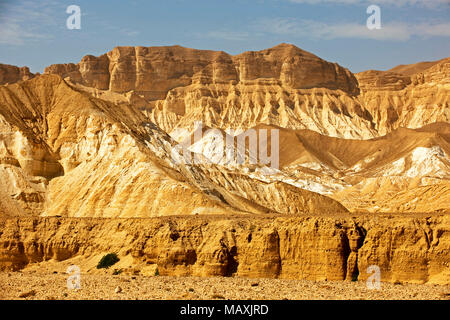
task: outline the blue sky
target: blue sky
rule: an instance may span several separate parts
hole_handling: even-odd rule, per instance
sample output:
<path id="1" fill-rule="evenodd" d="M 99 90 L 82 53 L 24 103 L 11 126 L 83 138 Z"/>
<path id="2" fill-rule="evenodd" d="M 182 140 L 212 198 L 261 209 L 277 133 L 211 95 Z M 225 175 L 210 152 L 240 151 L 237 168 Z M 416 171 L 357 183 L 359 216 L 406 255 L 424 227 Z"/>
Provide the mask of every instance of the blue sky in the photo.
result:
<path id="1" fill-rule="evenodd" d="M 133 0 L 129 1 L 109 0 L 43 0 L 39 1 L 23 0 L 10 1 L 0 0 L 0 63 L 22 66 L 29 66 L 32 72 L 42 72 L 45 66 L 55 63 L 78 62 L 85 54 L 100 55 L 117 46 L 141 46 L 180 45 L 192 48 L 222 50 L 234 55 L 249 50 L 262 50 L 283 42 L 291 43 L 328 61 L 337 62 L 355 72 L 371 69 L 385 70 L 400 64 L 435 60 L 450 56 L 450 0 L 226 0 Z M 81 30 L 70 30 L 66 28 L 66 8 L 73 4 L 81 6 Z M 366 10 L 372 3 L 381 7 L 381 30 L 369 30 L 366 26 L 367 15 Z"/>

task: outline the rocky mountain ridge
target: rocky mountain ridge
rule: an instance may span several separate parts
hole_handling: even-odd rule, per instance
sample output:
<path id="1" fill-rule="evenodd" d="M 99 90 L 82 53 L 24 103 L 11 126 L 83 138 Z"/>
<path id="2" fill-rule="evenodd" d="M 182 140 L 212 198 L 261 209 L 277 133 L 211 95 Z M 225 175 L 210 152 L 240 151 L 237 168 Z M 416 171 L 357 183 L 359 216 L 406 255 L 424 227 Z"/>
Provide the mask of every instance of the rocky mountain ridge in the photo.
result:
<path id="1" fill-rule="evenodd" d="M 0 154 L 2 154 L 3 198 L 8 199 L 3 206 L 11 208 L 5 211 L 26 214 L 117 217 L 130 216 L 141 216 L 146 217 L 158 215 L 220 213 L 237 211 L 295 213 L 320 210 L 346 212 L 345 208 L 330 198 L 282 183 L 268 184 L 238 173 L 222 173 L 219 168 L 204 166 L 179 165 L 172 156 L 172 150 L 175 143 L 168 135 L 146 119 L 145 114 L 130 106 L 119 106 L 74 90 L 56 75 L 44 75 L 31 80 L 0 88 L 2 139 Z M 228 180 L 234 180 L 232 188 L 224 188 Z M 267 193 L 277 197 L 277 202 L 266 198 Z"/>
<path id="2" fill-rule="evenodd" d="M 221 205 L 240 211 L 294 213 L 321 210 L 346 210 L 322 195 L 333 197 L 351 210 L 387 211 L 448 210 L 446 203 L 449 174 L 448 121 L 448 85 L 449 59 L 416 66 L 401 66 L 390 71 L 368 71 L 354 76 L 347 70 L 291 45 L 283 44 L 270 49 L 231 56 L 223 52 L 189 49 L 181 47 L 119 47 L 100 57 L 86 56 L 79 64 L 51 65 L 44 73 L 55 73 L 65 77 L 64 81 L 55 76 L 43 75 L 33 80 L 2 88 L 2 122 L 4 130 L 1 152 L 3 176 L 7 182 L 0 192 L 4 212 L 30 214 L 85 216 L 140 216 L 139 211 L 126 213 L 145 197 L 142 190 L 157 188 L 162 195 L 150 212 L 146 205 L 143 216 L 178 214 L 169 203 L 165 211 L 160 203 L 169 188 L 159 188 L 160 180 L 149 183 L 148 174 L 154 169 L 134 160 L 117 165 L 129 171 L 141 171 L 144 175 L 131 181 L 143 181 L 141 191 L 128 187 L 128 180 L 113 171 L 106 161 L 120 161 L 130 153 L 137 159 L 156 159 L 157 165 L 170 168 L 170 172 L 156 170 L 163 176 L 173 174 L 199 191 L 199 200 L 186 207 L 190 213 L 222 212 Z M 221 163 L 217 165 L 178 166 L 173 159 L 173 146 L 185 138 L 176 134 L 181 129 L 191 133 L 198 121 L 211 128 L 226 130 L 231 128 L 256 130 L 275 129 L 281 133 L 280 169 L 268 175 L 263 167 L 230 167 Z M 71 200 L 74 195 L 65 191 L 66 180 L 74 183 L 90 171 L 107 172 L 114 177 L 109 187 L 93 178 L 78 195 L 81 202 L 65 201 L 53 208 L 56 198 Z M 192 147 L 195 154 L 208 157 L 215 156 L 204 152 L 223 152 L 214 140 L 202 139 Z M 418 191 L 404 196 L 408 201 L 392 204 L 385 201 L 385 194 L 402 191 L 406 188 Z M 422 191 L 434 185 L 440 185 L 444 193 L 436 202 L 425 200 Z M 402 122 L 411 127 L 444 119 L 442 123 L 415 130 L 395 129 Z M 107 192 L 119 201 L 106 204 L 101 196 Z M 298 199 L 298 191 L 306 202 L 287 205 L 293 199 Z M 363 197 L 360 192 L 373 190 L 374 185 L 380 195 L 376 197 L 369 191 Z M 136 193 L 135 202 L 122 197 Z M 361 140 L 346 140 L 332 137 L 356 137 Z M 84 195 L 97 189 L 99 194 L 92 193 L 87 200 Z M 123 190 L 117 188 L 118 181 L 123 181 Z M 391 132 L 386 137 L 374 138 L 381 134 Z M 273 193 L 278 194 L 274 199 L 265 195 Z M 422 102 L 419 106 L 403 105 Z M 386 101 L 395 105 L 384 107 Z M 321 200 L 331 208 L 320 205 Z M 403 70 L 408 74 L 394 73 Z"/>
<path id="3" fill-rule="evenodd" d="M 383 135 L 399 127 L 417 128 L 433 122 L 449 122 L 448 94 L 449 62 L 448 58 L 435 63 L 419 64 L 415 67 L 401 66 L 388 72 L 368 71 L 354 75 L 348 70 L 289 44 L 281 44 L 270 49 L 231 56 L 223 52 L 189 49 L 178 46 L 168 47 L 117 47 L 100 57 L 86 56 L 77 64 L 52 65 L 45 69 L 45 73 L 58 74 L 95 96 L 119 103 L 130 103 L 140 108 L 157 124 L 168 133 L 179 128 L 193 128 L 194 121 L 201 121 L 210 127 L 227 128 L 249 128 L 262 123 L 275 125 L 290 129 L 309 129 L 326 135 L 344 138 L 367 139 Z"/>
<path id="4" fill-rule="evenodd" d="M 155 266 L 165 275 L 272 277 L 324 280 L 365 280 L 369 275 L 365 271 L 370 264 L 380 266 L 383 281 L 449 284 L 450 277 L 448 261 L 449 243 L 450 181 L 449 58 L 437 62 L 395 68 L 389 71 L 369 71 L 353 75 L 350 71 L 291 45 L 282 44 L 271 49 L 232 56 L 222 52 L 172 47 L 119 47 L 99 57 L 85 56 L 79 64 L 52 65 L 41 75 L 32 75 L 27 68 L 0 65 L 0 245 L 0 270 L 16 270 L 45 261 L 78 261 L 89 273 L 93 261 L 109 251 L 118 252 L 124 269 L 141 272 Z M 256 156 L 248 144 L 237 150 L 245 163 L 228 162 L 225 140 L 245 141 L 248 132 L 254 133 L 260 154 L 277 155 L 276 165 L 252 161 Z M 187 162 L 185 151 L 196 161 Z"/>

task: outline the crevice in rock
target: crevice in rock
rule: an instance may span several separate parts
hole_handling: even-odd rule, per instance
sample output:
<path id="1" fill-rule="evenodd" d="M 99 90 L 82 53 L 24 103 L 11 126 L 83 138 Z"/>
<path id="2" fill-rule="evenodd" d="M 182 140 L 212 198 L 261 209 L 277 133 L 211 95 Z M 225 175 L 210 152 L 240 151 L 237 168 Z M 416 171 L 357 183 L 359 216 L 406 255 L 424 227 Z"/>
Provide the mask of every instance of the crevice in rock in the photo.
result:
<path id="1" fill-rule="evenodd" d="M 344 256 L 343 263 L 343 268 L 344 272 L 343 276 L 344 280 L 346 279 L 347 275 L 347 264 L 349 256 L 351 252 L 350 248 L 349 241 L 347 234 L 343 233 L 341 240 L 342 241 L 343 251 L 343 258 Z"/>
<path id="2" fill-rule="evenodd" d="M 357 281 L 359 276 L 358 259 L 358 251 L 362 246 L 364 242 L 367 232 L 364 228 L 360 226 L 354 221 L 353 227 L 347 231 L 347 241 L 349 249 L 350 250 L 346 260 L 346 271 L 345 280 Z"/>
<path id="3" fill-rule="evenodd" d="M 280 250 L 280 237 L 277 230 L 276 232 L 275 230 L 277 242 L 277 246 L 278 262 L 278 269 L 277 267 L 278 272 L 276 273 L 276 277 L 279 277 L 282 272 L 282 262 Z"/>
<path id="4" fill-rule="evenodd" d="M 225 276 L 227 276 L 229 277 L 236 273 L 238 268 L 239 263 L 238 262 L 236 259 L 237 253 L 237 248 L 238 247 L 234 246 L 229 250 L 228 255 L 228 261 L 225 272 Z"/>
<path id="5" fill-rule="evenodd" d="M 197 254 L 195 250 L 193 248 L 192 250 L 188 250 L 186 254 L 186 265 L 194 265 L 197 261 Z"/>
<path id="6" fill-rule="evenodd" d="M 170 234 L 170 238 L 174 241 L 175 241 L 181 236 L 177 233 L 179 232 L 173 232 Z"/>

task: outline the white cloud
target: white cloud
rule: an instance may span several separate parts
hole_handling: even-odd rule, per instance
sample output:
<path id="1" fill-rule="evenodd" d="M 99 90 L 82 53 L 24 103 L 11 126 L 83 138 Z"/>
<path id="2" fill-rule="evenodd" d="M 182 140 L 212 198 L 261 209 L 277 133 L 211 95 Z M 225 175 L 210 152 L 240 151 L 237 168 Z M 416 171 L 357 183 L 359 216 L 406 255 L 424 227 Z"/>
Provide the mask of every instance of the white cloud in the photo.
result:
<path id="1" fill-rule="evenodd" d="M 0 24 L 0 44 L 18 45 L 22 45 L 27 41 L 44 39 L 48 38 L 47 36 L 31 31 L 24 30 L 20 25 L 12 21 L 2 21 Z"/>
<path id="2" fill-rule="evenodd" d="M 278 18 L 274 19 L 267 19 L 259 21 L 255 26 L 259 31 L 267 33 L 297 37 L 306 37 L 324 39 L 351 38 L 362 39 L 385 40 L 397 40 L 404 41 L 409 39 L 414 36 L 423 37 L 431 37 L 435 36 L 450 37 L 450 22 L 442 23 L 422 23 L 418 24 L 396 23 L 392 23 L 382 24 L 382 29 L 369 30 L 364 24 L 348 23 L 341 23 L 329 24 L 321 22 L 309 20 L 304 20 Z"/>
<path id="3" fill-rule="evenodd" d="M 450 22 L 446 22 L 448 23 L 433 24 L 429 24 L 423 23 L 419 24 L 414 27 L 415 28 L 416 34 L 423 36 L 439 36 L 450 37 Z"/>
<path id="4" fill-rule="evenodd" d="M 55 0 L 45 0 L 43 1 L 24 1 L 3 3 L 0 15 L 0 44 L 15 45 L 21 45 L 29 41 L 37 41 L 51 38 L 51 32 L 48 30 L 56 27 L 56 21 L 57 11 L 62 5 Z M 61 21 L 61 25 L 65 26 L 65 21 Z M 60 11 L 65 14 L 65 8 Z"/>

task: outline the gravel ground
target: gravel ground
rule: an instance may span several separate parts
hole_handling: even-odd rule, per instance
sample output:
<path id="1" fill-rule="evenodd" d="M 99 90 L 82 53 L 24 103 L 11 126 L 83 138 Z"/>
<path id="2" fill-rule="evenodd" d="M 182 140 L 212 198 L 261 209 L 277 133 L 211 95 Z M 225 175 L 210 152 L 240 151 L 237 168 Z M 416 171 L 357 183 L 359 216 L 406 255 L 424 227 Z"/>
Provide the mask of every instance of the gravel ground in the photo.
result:
<path id="1" fill-rule="evenodd" d="M 81 274 L 81 289 L 67 289 L 67 274 L 59 273 L 0 272 L 0 299 L 38 299 L 42 300 L 83 299 L 144 299 L 161 300 L 186 299 L 190 300 L 217 299 L 296 299 L 400 299 L 450 299 L 450 286 L 415 284 L 401 284 L 381 283 L 381 290 L 369 290 L 364 282 L 331 281 L 325 282 L 302 280 L 230 278 L 220 277 L 208 278 L 186 277 L 170 277 L 164 276 L 150 277 L 126 275 L 117 275 Z"/>

